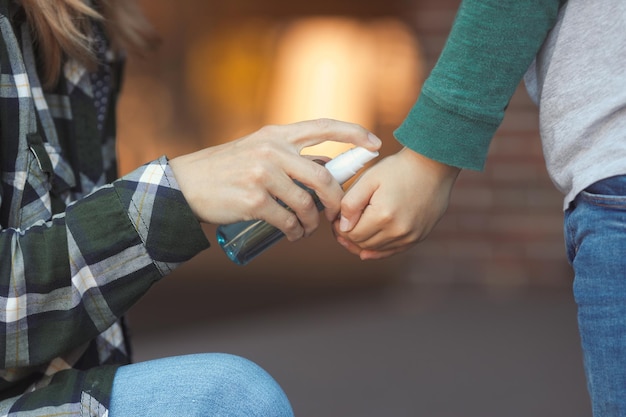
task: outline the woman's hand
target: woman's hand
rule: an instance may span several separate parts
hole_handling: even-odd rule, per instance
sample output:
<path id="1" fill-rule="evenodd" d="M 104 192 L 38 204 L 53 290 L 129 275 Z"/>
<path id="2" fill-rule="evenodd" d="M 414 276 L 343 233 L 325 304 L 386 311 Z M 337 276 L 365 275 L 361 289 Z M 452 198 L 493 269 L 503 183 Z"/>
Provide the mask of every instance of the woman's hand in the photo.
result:
<path id="1" fill-rule="evenodd" d="M 427 158 L 405 147 L 403 150 L 382 160 L 364 173 L 346 193 L 341 204 L 341 218 L 334 222 L 333 227 L 338 242 L 352 253 L 358 255 L 362 259 L 384 258 L 403 251 L 425 238 L 443 215 L 448 205 L 451 191 L 460 170 Z"/>
<path id="2" fill-rule="evenodd" d="M 380 147 L 381 141 L 365 129 L 357 125 L 328 119 L 321 119 L 285 125 L 266 126 L 247 136 L 231 142 L 172 159 L 170 165 L 184 195 L 196 217 L 203 223 L 226 224 L 243 220 L 262 219 L 278 228 L 292 241 L 311 234 L 319 224 L 319 215 L 311 195 L 294 183 L 294 179 L 314 190 L 324 205 L 326 217 L 331 221 L 338 217 L 343 190 L 324 167 L 313 161 L 314 157 L 304 157 L 299 154 L 303 148 L 327 141 L 351 143 L 375 151 Z M 283 201 L 293 212 L 281 206 L 276 199 Z"/>

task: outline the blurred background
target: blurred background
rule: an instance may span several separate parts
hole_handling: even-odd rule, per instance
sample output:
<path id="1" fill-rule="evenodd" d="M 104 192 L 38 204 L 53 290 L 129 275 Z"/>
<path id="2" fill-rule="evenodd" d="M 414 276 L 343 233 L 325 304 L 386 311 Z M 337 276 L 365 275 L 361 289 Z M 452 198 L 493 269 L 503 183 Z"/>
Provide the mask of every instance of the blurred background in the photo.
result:
<path id="1" fill-rule="evenodd" d="M 129 314 L 134 336 L 136 361 L 184 353 L 222 351 L 242 355 L 260 364 L 280 382 L 292 401 L 297 416 L 586 416 L 590 415 L 576 325 L 576 311 L 571 294 L 572 273 L 564 255 L 561 198 L 546 175 L 538 133 L 536 109 L 520 85 L 491 147 L 485 172 L 463 172 L 458 180 L 448 213 L 425 242 L 406 253 L 387 260 L 362 262 L 336 244 L 326 223 L 310 238 L 293 244 L 282 242 L 243 268 L 230 262 L 216 245 L 213 226 L 205 228 L 214 245 L 155 286 Z M 119 111 L 119 150 L 122 174 L 163 154 L 171 157 L 239 138 L 269 123 L 286 123 L 326 116 L 362 124 L 383 139 L 382 157 L 400 149 L 392 134 L 411 107 L 445 42 L 460 0 L 319 0 L 315 2 L 236 0 L 221 2 L 210 0 L 140 0 L 141 5 L 163 40 L 158 50 L 142 58 L 130 56 Z M 336 144 L 324 144 L 314 151 L 334 156 L 345 148 Z"/>

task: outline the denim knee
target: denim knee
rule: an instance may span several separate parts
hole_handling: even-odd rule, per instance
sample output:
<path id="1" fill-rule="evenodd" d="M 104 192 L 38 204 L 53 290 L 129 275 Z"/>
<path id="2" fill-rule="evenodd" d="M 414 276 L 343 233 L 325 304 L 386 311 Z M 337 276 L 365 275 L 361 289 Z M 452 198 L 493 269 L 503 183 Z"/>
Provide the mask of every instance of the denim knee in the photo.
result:
<path id="1" fill-rule="evenodd" d="M 269 416 L 284 417 L 292 417 L 293 413 L 286 394 L 273 377 L 261 367 L 255 363 L 245 358 L 229 354 L 213 354 L 213 359 L 218 358 L 223 371 L 219 395 L 226 403 L 230 403 L 237 411 L 236 415 L 244 415 L 254 417 L 265 417 Z M 211 372 L 210 366 L 215 366 L 212 359 L 207 372 Z M 215 394 L 215 390 L 209 390 L 209 397 Z"/>
<path id="2" fill-rule="evenodd" d="M 165 358 L 121 367 L 116 374 L 111 401 L 111 417 L 142 416 L 158 415 L 162 417 L 180 416 L 183 409 L 186 416 L 192 416 L 293 417 L 293 412 L 286 395 L 274 378 L 258 365 L 244 358 L 235 355 L 219 354 L 199 354 Z"/>

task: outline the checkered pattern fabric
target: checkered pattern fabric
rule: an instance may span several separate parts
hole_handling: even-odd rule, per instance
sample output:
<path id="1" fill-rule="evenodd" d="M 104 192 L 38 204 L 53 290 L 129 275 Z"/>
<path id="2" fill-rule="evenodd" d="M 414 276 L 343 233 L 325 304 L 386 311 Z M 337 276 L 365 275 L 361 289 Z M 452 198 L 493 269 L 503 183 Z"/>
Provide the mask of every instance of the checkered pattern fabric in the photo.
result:
<path id="1" fill-rule="evenodd" d="M 117 367 L 129 362 L 129 350 L 122 316 L 153 284 L 177 266 L 209 246 L 205 236 L 179 190 L 164 156 L 148 164 L 115 181 L 115 99 L 119 89 L 121 62 L 103 62 L 95 76 L 72 60 L 65 64 L 61 81 L 54 91 L 44 92 L 40 85 L 28 24 L 11 0 L 0 0 L 0 416 L 31 416 L 52 415 L 107 416 L 111 385 Z M 93 84 L 110 80 L 108 87 L 93 89 Z"/>

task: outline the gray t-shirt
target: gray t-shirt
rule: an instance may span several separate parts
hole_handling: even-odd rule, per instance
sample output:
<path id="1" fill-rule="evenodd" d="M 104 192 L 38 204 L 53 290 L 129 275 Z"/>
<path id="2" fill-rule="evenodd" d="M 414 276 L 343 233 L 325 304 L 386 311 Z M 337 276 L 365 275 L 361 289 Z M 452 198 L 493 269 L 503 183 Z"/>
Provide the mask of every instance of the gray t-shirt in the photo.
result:
<path id="1" fill-rule="evenodd" d="M 626 173 L 626 0 L 569 0 L 560 12 L 558 21 L 525 75 L 526 89 L 539 107 L 540 119 L 540 131 L 547 168 L 550 176 L 558 189 L 564 193 L 564 210 L 579 192 L 598 180 Z"/>

